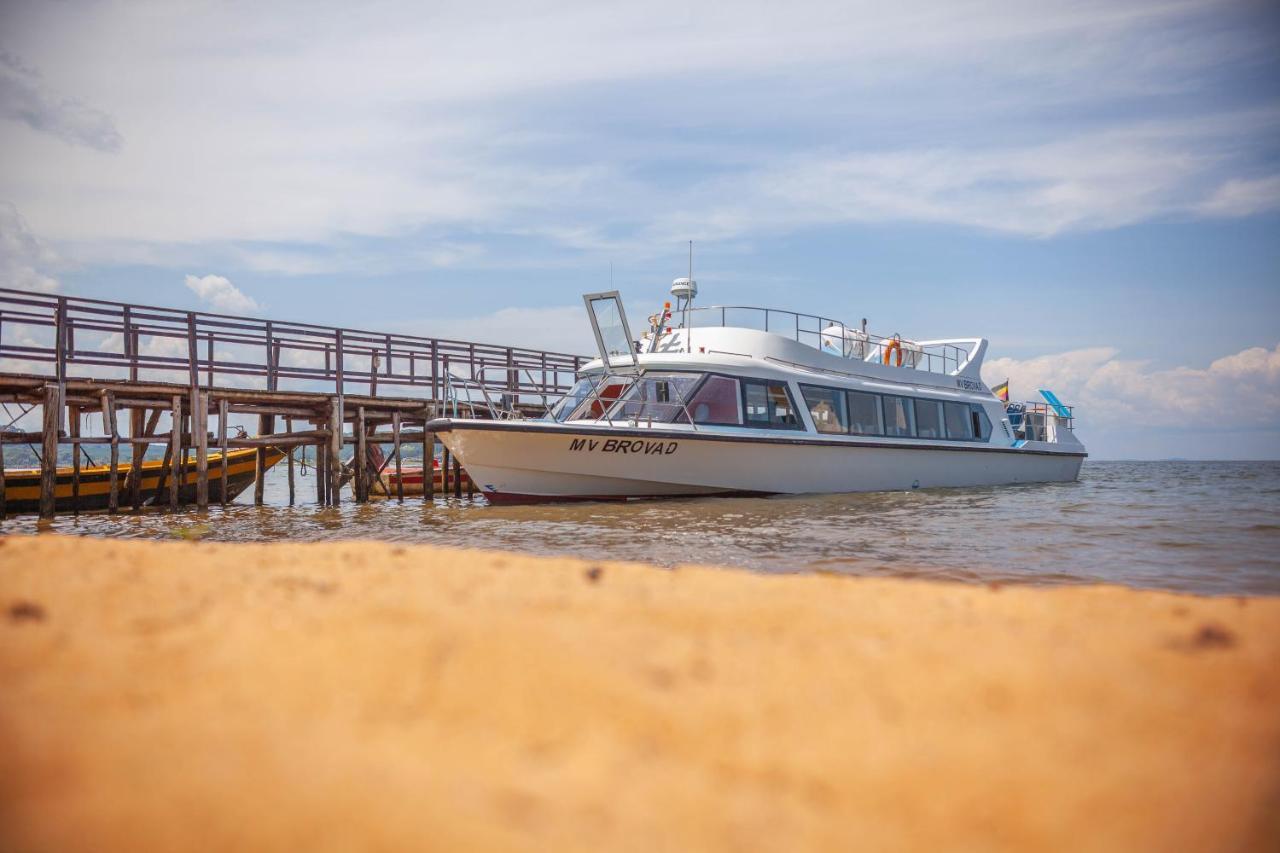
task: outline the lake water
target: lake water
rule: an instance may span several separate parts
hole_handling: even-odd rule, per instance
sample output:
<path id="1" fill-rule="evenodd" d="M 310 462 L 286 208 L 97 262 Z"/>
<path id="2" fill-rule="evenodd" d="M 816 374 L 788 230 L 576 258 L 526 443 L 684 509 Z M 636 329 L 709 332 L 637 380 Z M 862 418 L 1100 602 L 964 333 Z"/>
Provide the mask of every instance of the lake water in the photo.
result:
<path id="1" fill-rule="evenodd" d="M 314 480 L 299 478 L 299 504 L 288 508 L 283 465 L 272 471 L 267 482 L 268 507 L 251 506 L 251 490 L 225 511 L 99 515 L 64 517 L 44 526 L 28 515 L 0 523 L 0 533 L 29 533 L 44 529 L 70 534 L 162 539 L 193 531 L 213 541 L 310 541 L 361 538 L 653 562 L 666 566 L 687 562 L 738 566 L 766 572 L 820 571 L 864 575 L 934 578 L 968 582 L 1049 584 L 1105 582 L 1210 594 L 1280 594 L 1280 462 L 1086 462 L 1077 483 L 852 495 L 705 499 L 523 506 L 490 506 L 481 498 L 387 501 L 320 509 L 314 505 Z"/>

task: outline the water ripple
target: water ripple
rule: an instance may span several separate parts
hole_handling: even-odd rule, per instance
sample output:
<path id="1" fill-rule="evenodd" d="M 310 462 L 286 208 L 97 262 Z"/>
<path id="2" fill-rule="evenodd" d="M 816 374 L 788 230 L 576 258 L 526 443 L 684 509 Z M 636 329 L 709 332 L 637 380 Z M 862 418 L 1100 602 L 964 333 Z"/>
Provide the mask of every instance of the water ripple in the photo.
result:
<path id="1" fill-rule="evenodd" d="M 1089 461 L 1077 483 L 872 494 L 711 499 L 491 507 L 481 498 L 442 498 L 322 508 L 305 503 L 287 508 L 283 470 L 273 470 L 267 484 L 268 507 L 239 504 L 202 515 L 193 511 L 63 517 L 46 526 L 24 516 L 0 524 L 0 533 L 52 531 L 70 534 L 155 539 L 192 534 L 219 541 L 326 540 L 361 538 L 646 561 L 668 566 L 689 562 L 733 565 L 766 572 L 814 571 L 990 583 L 1070 584 L 1108 582 L 1210 594 L 1280 594 L 1280 463 L 1141 463 Z M 310 494 L 305 477 L 298 494 Z"/>

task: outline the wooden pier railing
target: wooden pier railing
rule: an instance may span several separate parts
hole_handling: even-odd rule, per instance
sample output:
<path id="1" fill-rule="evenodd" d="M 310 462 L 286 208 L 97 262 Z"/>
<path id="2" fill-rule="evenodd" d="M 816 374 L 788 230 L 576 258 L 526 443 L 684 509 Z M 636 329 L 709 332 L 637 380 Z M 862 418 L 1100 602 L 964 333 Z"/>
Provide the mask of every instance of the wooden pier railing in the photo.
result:
<path id="1" fill-rule="evenodd" d="M 0 288 L 0 401 L 43 406 L 41 515 L 54 515 L 57 445 L 80 445 L 110 443 L 114 460 L 121 442 L 134 448 L 129 475 L 121 485 L 111 476 L 111 508 L 118 506 L 117 488 L 129 493 L 137 509 L 140 461 L 149 444 L 166 443 L 171 506 L 180 503 L 179 466 L 193 451 L 196 456 L 196 504 L 207 506 L 207 454 L 211 439 L 223 450 L 251 445 L 260 449 L 255 499 L 261 503 L 264 447 L 287 448 L 293 500 L 293 449 L 314 443 L 324 482 L 317 484 L 317 500 L 336 504 L 344 475 L 340 454 L 345 443 L 364 449 L 370 442 L 391 441 L 398 472 L 402 440 L 423 440 L 425 463 L 429 467 L 434 439 L 423 431 L 402 433 L 402 427 L 424 427 L 450 396 L 475 403 L 482 414 L 496 399 L 505 411 L 537 412 L 570 387 L 586 357 L 524 348 L 172 309 Z M 367 500 L 374 479 L 365 453 L 356 452 L 353 489 L 357 500 Z M 258 414 L 257 438 L 228 437 L 227 420 L 234 414 Z M 106 436 L 80 437 L 80 417 L 89 412 L 102 412 Z M 115 423 L 118 408 L 130 411 L 130 432 L 123 438 Z M 35 443 L 36 434 L 5 432 L 4 443 Z M 161 413 L 168 413 L 173 427 L 168 435 L 154 433 Z M 0 518 L 5 511 L 5 475 L 0 453 Z M 451 473 L 445 459 L 445 476 L 459 489 L 462 479 L 455 463 Z M 219 421 L 216 439 L 207 431 L 211 412 Z M 287 433 L 275 433 L 276 417 L 286 418 Z M 293 432 L 293 421 L 310 422 L 311 430 Z M 78 463 L 73 473 L 78 494 Z M 391 434 L 376 432 L 389 424 Z"/>

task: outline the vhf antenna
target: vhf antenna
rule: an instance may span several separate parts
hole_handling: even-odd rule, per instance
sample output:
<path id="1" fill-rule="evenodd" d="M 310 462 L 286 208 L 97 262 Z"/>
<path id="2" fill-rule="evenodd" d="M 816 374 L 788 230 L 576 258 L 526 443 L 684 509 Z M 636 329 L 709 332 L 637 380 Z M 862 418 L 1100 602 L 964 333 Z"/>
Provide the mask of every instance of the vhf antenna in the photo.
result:
<path id="1" fill-rule="evenodd" d="M 691 301 L 691 297 L 684 301 L 684 310 L 682 320 L 685 332 L 686 347 L 686 351 L 690 353 L 692 352 L 690 336 L 690 330 L 688 318 L 689 306 Z M 693 241 L 689 239 L 688 264 L 688 278 L 691 288 L 694 282 L 693 275 Z"/>

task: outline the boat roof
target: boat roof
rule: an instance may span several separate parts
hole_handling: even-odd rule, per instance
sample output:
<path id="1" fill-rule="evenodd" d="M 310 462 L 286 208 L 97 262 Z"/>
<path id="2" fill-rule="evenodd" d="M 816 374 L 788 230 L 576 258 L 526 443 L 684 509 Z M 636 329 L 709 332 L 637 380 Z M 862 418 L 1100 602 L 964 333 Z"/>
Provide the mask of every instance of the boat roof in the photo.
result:
<path id="1" fill-rule="evenodd" d="M 979 375 L 988 342 L 980 337 L 911 342 L 898 336 L 878 336 L 835 320 L 783 310 L 738 306 L 712 306 L 674 312 L 668 322 L 676 325 L 659 327 L 656 341 L 652 329 L 641 337 L 635 365 L 643 369 L 730 370 L 779 375 L 843 377 L 876 380 L 889 383 L 988 392 Z M 622 355 L 610 358 L 610 370 L 634 369 L 631 359 Z M 605 366 L 599 357 L 583 366 L 585 372 L 600 372 Z"/>

